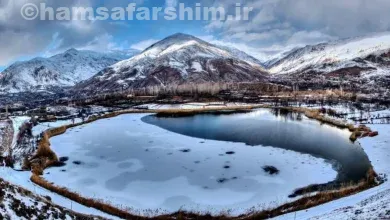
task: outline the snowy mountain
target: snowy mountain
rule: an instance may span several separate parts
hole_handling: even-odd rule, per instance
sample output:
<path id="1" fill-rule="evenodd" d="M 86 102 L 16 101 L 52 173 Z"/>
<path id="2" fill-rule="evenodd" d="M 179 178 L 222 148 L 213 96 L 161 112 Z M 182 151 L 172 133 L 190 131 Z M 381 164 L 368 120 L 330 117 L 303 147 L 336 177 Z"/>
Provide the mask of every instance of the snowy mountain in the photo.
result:
<path id="1" fill-rule="evenodd" d="M 100 53 L 91 51 L 79 51 L 75 49 L 70 49 L 63 53 L 47 58 L 36 58 L 28 61 L 15 63 L 3 71 L 0 75 L 0 93 L 36 92 L 39 91 L 50 91 L 60 87 L 65 87 L 72 86 L 81 81 L 90 78 L 99 71 L 109 66 L 122 60 L 127 59 L 138 53 L 139 52 L 134 50 L 122 51 L 109 51 L 104 53 Z"/>
<path id="2" fill-rule="evenodd" d="M 262 64 L 267 70 L 274 66 L 275 64 L 289 55 L 293 52 L 299 49 L 301 49 L 301 47 L 295 47 L 292 49 L 287 49 L 284 51 L 278 52 L 272 55 L 270 55 L 266 58 L 268 59 L 263 60 Z"/>
<path id="3" fill-rule="evenodd" d="M 266 81 L 284 85 L 298 84 L 301 89 L 315 89 L 338 88 L 344 83 L 344 88 L 349 89 L 366 87 L 368 92 L 375 88 L 385 88 L 390 85 L 390 32 L 369 36 L 347 39 L 294 49 L 262 64 L 259 60 L 237 49 L 211 44 L 192 36 L 183 34 L 176 34 L 166 38 L 134 56 L 137 51 L 112 51 L 101 53 L 71 49 L 61 54 L 48 58 L 38 58 L 25 62 L 15 63 L 0 74 L 0 93 L 14 93 L 26 91 L 55 91 L 60 87 L 70 87 L 76 84 L 75 89 L 80 91 L 87 90 L 112 91 L 121 89 L 184 84 L 191 83 L 220 82 L 262 82 Z"/>
<path id="4" fill-rule="evenodd" d="M 265 68 L 262 62 L 254 57 L 234 47 L 231 47 L 219 45 L 215 45 L 222 49 L 227 51 L 232 55 L 238 59 L 240 59 L 251 64 L 258 65 L 262 67 L 263 68 Z"/>
<path id="5" fill-rule="evenodd" d="M 343 89 L 351 91 L 358 91 L 368 93 L 374 93 L 383 94 L 387 92 L 390 85 L 390 32 L 367 36 L 347 39 L 310 46 L 294 50 L 285 57 L 275 62 L 270 66 L 268 70 L 272 75 L 272 82 L 281 84 L 290 85 L 295 84 L 301 89 L 313 89 L 317 90 L 330 89 Z"/>
<path id="6" fill-rule="evenodd" d="M 362 69 L 381 69 L 384 65 L 378 60 L 370 60 L 369 57 L 381 57 L 390 51 L 390 32 L 368 36 L 348 39 L 327 43 L 325 43 L 293 50 L 285 57 L 275 62 L 269 67 L 269 71 L 274 74 L 281 74 L 303 72 L 307 71 L 324 72 L 328 73 L 334 71 L 344 68 L 358 67 Z"/>
<path id="7" fill-rule="evenodd" d="M 183 34 L 176 34 L 162 40 L 154 44 L 139 54 L 127 60 L 122 61 L 111 66 L 105 69 L 92 78 L 76 86 L 77 89 L 93 90 L 97 88 L 105 90 L 114 90 L 126 88 L 136 88 L 148 86 L 190 83 L 219 82 L 234 82 L 261 81 L 268 76 L 266 72 L 256 59 L 242 52 L 235 49 L 228 49 L 211 44 L 192 36 Z"/>

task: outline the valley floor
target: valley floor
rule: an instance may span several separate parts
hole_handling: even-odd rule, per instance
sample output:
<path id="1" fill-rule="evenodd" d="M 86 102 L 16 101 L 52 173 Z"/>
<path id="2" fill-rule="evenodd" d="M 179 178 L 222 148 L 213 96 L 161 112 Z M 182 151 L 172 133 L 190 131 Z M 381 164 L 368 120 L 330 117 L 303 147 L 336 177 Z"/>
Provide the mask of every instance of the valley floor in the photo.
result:
<path id="1" fill-rule="evenodd" d="M 354 219 L 390 219 L 390 184 L 387 180 L 385 183 L 375 188 L 319 206 L 306 210 L 277 217 L 276 219 L 286 220 L 299 219 Z M 359 141 L 371 160 L 376 172 L 382 175 L 390 176 L 390 164 L 389 160 L 390 156 L 390 125 L 380 124 L 367 125 L 374 130 L 379 131 L 379 136 L 372 138 L 368 138 L 360 139 Z M 57 204 L 69 209 L 82 213 L 100 216 L 111 219 L 115 218 L 99 211 L 75 203 L 71 201 L 39 187 L 29 181 L 30 173 L 26 172 L 17 172 L 8 168 L 0 167 L 0 177 L 11 183 L 25 188 L 39 195 L 50 197 L 53 203 Z M 0 215 L 8 214 L 11 219 L 20 219 L 15 212 L 0 207 Z M 35 130 L 36 134 L 48 128 L 48 126 L 55 126 L 56 124 L 50 125 L 48 123 L 37 126 Z M 199 108 L 198 104 L 195 105 L 191 104 L 182 106 L 181 108 Z M 149 108 L 168 108 L 171 106 L 165 106 L 149 105 Z M 26 203 L 32 202 L 31 198 L 26 198 Z M 49 216 L 55 214 L 55 211 L 47 213 Z M 44 206 L 44 203 L 38 202 L 39 207 Z M 4 204 L 10 204 L 11 200 L 8 199 Z M 59 124 L 68 123 L 71 121 L 61 122 Z M 16 198 L 20 198 L 20 195 L 16 195 Z M 67 215 L 71 218 L 71 213 Z M 55 207 L 53 210 L 57 210 Z"/>

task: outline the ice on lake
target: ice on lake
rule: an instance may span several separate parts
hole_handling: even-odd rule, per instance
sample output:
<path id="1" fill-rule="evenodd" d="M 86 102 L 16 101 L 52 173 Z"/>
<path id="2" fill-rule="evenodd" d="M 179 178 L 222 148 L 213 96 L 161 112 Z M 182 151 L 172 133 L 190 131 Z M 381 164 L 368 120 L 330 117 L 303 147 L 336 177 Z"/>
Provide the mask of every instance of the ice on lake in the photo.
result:
<path id="1" fill-rule="evenodd" d="M 289 201 L 288 195 L 292 193 L 295 189 L 315 183 L 326 183 L 335 179 L 338 173 L 323 159 L 304 154 L 278 148 L 262 146 L 251 147 L 243 143 L 238 143 L 197 138 L 178 134 L 141 121 L 148 114 L 128 114 L 109 119 L 100 120 L 90 124 L 70 129 L 64 134 L 51 139 L 52 148 L 59 157 L 69 157 L 67 166 L 47 169 L 44 177 L 55 184 L 66 187 L 87 197 L 101 199 L 122 208 L 127 207 L 145 214 L 147 210 L 160 210 L 160 213 L 176 211 L 180 209 L 212 212 L 216 213 L 229 210 L 233 214 L 240 214 L 253 207 L 270 207 Z M 280 173 L 276 175 L 270 175 L 263 170 L 263 166 L 273 166 L 279 169 Z"/>

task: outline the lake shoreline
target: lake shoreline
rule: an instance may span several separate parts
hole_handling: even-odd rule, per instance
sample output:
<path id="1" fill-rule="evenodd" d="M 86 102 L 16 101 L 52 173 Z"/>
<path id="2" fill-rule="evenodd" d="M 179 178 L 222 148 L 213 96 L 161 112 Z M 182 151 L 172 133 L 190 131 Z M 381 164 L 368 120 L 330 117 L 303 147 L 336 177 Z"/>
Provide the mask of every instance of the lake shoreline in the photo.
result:
<path id="1" fill-rule="evenodd" d="M 50 183 L 43 178 L 39 176 L 45 169 L 54 165 L 58 162 L 58 158 L 50 148 L 50 138 L 65 133 L 67 129 L 79 126 L 103 119 L 115 117 L 123 114 L 140 113 L 155 113 L 165 115 L 176 115 L 174 114 L 184 115 L 201 113 L 213 111 L 232 111 L 249 110 L 257 108 L 275 108 L 271 106 L 255 105 L 257 106 L 245 106 L 225 108 L 223 107 L 203 109 L 197 109 L 185 110 L 181 109 L 159 110 L 135 110 L 121 111 L 107 114 L 100 117 L 94 117 L 84 122 L 68 125 L 53 129 L 44 132 L 43 138 L 39 144 L 38 150 L 32 161 L 30 166 L 33 174 L 31 180 L 35 183 L 49 190 L 57 193 L 86 206 L 93 207 L 107 213 L 123 218 L 131 218 L 135 217 L 139 218 L 141 216 L 132 216 L 131 214 L 110 205 L 86 198 L 84 198 L 80 195 L 73 193 L 66 189 Z M 300 199 L 295 202 L 281 206 L 276 209 L 253 214 L 246 216 L 240 216 L 246 218 L 250 218 L 254 216 L 261 218 L 266 215 L 269 217 L 284 214 L 286 209 L 295 211 L 321 204 L 339 198 L 354 194 L 363 190 L 376 186 L 373 182 L 376 176 L 375 172 L 371 169 L 365 183 L 360 183 L 356 186 L 349 186 L 337 191 L 319 193 L 321 196 L 316 195 L 311 197 L 307 197 Z M 333 119 L 329 119 L 321 115 L 318 110 L 314 110 L 305 108 L 297 108 L 287 107 L 286 110 L 303 113 L 309 118 L 315 119 L 323 123 L 329 124 L 341 128 L 345 128 L 356 133 L 360 129 L 353 126 L 339 122 Z M 169 215 L 161 216 L 162 218 L 167 217 L 171 218 L 184 215 L 188 217 L 195 215 L 190 213 L 180 212 Z M 317 201 L 308 205 L 306 201 Z M 304 200 L 306 202 L 303 206 Z M 39 162 L 34 162 L 34 160 Z"/>

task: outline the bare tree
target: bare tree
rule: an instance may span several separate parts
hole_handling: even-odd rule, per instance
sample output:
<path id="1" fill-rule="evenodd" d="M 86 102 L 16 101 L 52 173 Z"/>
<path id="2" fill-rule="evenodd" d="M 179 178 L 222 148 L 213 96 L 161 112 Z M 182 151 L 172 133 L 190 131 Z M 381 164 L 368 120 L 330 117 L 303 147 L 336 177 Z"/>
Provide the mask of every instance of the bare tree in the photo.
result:
<path id="1" fill-rule="evenodd" d="M 5 154 L 6 156 L 6 161 L 7 165 L 11 165 L 8 163 L 11 162 L 12 156 L 12 151 L 13 131 L 12 125 L 11 123 L 7 123 L 7 124 L 3 130 L 3 133 L 0 145 L 0 151 L 1 155 L 0 156 Z"/>

